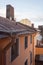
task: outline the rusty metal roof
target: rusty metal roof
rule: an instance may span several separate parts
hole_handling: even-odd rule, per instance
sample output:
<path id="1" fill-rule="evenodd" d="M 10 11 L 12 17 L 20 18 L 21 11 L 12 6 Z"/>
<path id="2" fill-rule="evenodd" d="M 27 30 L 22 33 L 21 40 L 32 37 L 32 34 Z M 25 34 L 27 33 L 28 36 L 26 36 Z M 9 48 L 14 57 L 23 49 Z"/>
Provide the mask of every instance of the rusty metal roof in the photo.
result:
<path id="1" fill-rule="evenodd" d="M 25 31 L 26 33 L 29 32 L 27 33 L 31 33 L 37 31 L 33 28 L 23 24 L 15 21 L 10 21 L 9 19 L 2 17 L 0 17 L 0 32 L 12 33 L 16 33 L 22 32 L 23 35 Z M 26 32 L 26 31 L 27 31 L 28 32 Z M 20 34 L 21 34 L 22 33 L 20 33 Z"/>

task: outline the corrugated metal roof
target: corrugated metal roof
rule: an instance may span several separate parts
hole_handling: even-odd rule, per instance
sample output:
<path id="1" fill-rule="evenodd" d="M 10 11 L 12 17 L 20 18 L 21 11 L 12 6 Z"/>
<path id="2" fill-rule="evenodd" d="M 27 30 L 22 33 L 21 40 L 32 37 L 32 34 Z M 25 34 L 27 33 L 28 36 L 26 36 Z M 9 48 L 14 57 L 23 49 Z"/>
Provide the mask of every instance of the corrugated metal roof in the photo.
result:
<path id="1" fill-rule="evenodd" d="M 19 35 L 24 34 L 31 34 L 35 32 L 36 30 L 33 28 L 23 24 L 15 21 L 13 22 L 6 18 L 0 17 L 0 38 L 4 38 L 9 36 L 9 33 L 11 35 L 15 34 Z M 4 48 L 7 47 L 7 45 L 9 45 L 10 47 L 11 43 L 7 44 L 6 45 L 6 46 Z M 3 47 L 1 48 L 2 49 L 3 49 Z"/>
<path id="2" fill-rule="evenodd" d="M 23 31 L 26 31 L 24 32 L 28 31 L 28 33 L 34 32 L 36 30 L 33 28 L 28 26 L 18 22 L 14 21 L 13 22 L 6 18 L 0 17 L 0 31 L 11 33 L 15 33 L 20 32 L 20 31 L 24 33 Z"/>

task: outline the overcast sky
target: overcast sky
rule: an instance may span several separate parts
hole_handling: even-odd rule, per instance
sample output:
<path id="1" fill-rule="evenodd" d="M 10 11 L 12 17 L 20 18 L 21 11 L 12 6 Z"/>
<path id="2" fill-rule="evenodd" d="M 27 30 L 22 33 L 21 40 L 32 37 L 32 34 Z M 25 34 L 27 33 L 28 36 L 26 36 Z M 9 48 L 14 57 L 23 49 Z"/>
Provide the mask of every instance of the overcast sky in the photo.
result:
<path id="1" fill-rule="evenodd" d="M 43 0 L 0 0 L 0 16 L 5 17 L 6 17 L 6 6 L 7 4 L 11 4 L 14 8 L 14 10 L 15 14 L 14 14 L 17 21 L 22 20 L 20 19 L 28 18 L 30 20 L 32 21 L 30 22 L 34 23 L 35 28 L 36 27 L 39 25 L 43 25 Z"/>

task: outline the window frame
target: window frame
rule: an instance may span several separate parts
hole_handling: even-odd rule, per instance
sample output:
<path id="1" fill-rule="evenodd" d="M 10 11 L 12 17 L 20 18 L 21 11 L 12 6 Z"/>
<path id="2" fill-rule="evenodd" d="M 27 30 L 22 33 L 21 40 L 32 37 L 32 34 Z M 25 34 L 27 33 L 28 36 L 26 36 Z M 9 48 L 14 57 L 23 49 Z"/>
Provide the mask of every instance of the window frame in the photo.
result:
<path id="1" fill-rule="evenodd" d="M 11 49 L 10 47 L 10 59 L 12 63 L 14 59 L 15 60 L 19 55 L 20 53 L 20 47 L 19 42 L 20 44 L 19 38 L 15 38 L 18 39 L 19 43 L 18 41 L 18 54 L 12 61 L 11 55 L 12 52 Z M 12 42 L 12 43 L 16 44 L 13 42 Z M 12 46 L 11 45 L 11 47 L 12 47 Z"/>
<path id="2" fill-rule="evenodd" d="M 24 46 L 26 50 L 28 48 L 28 36 L 26 36 L 24 37 Z M 27 37 L 27 41 L 25 39 Z M 26 43 L 27 42 L 27 43 Z"/>
<path id="3" fill-rule="evenodd" d="M 30 35 L 30 42 L 32 45 L 32 35 Z"/>

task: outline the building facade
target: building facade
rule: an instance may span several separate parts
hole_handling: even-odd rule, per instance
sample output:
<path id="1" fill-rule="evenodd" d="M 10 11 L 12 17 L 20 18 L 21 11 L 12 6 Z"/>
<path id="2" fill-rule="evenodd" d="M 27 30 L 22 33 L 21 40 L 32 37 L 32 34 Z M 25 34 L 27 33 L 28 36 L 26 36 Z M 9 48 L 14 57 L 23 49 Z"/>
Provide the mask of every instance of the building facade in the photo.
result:
<path id="1" fill-rule="evenodd" d="M 20 22 L 20 23 L 30 26 L 32 26 L 32 24 L 30 20 L 26 19 L 22 19 Z"/>
<path id="2" fill-rule="evenodd" d="M 10 20 L 0 17 L 0 24 L 1 26 L 0 26 L 0 52 L 1 54 L 0 54 L 0 65 L 17 65 L 18 64 L 18 65 L 34 65 L 34 36 L 35 36 L 36 30 L 34 28 L 29 27 L 22 24 L 21 23 L 14 23 L 14 22 L 12 22 Z M 3 21 L 2 20 L 3 20 Z M 3 23 L 2 23 L 3 22 Z"/>
<path id="3" fill-rule="evenodd" d="M 36 33 L 36 32 L 35 28 L 30 27 L 21 23 L 17 22 L 14 20 L 13 19 L 11 20 L 10 21 L 8 16 L 7 18 L 0 17 L 0 65 L 34 65 L 34 37 Z M 12 16 L 10 17 L 12 18 Z M 13 20 L 13 22 L 11 21 Z"/>

